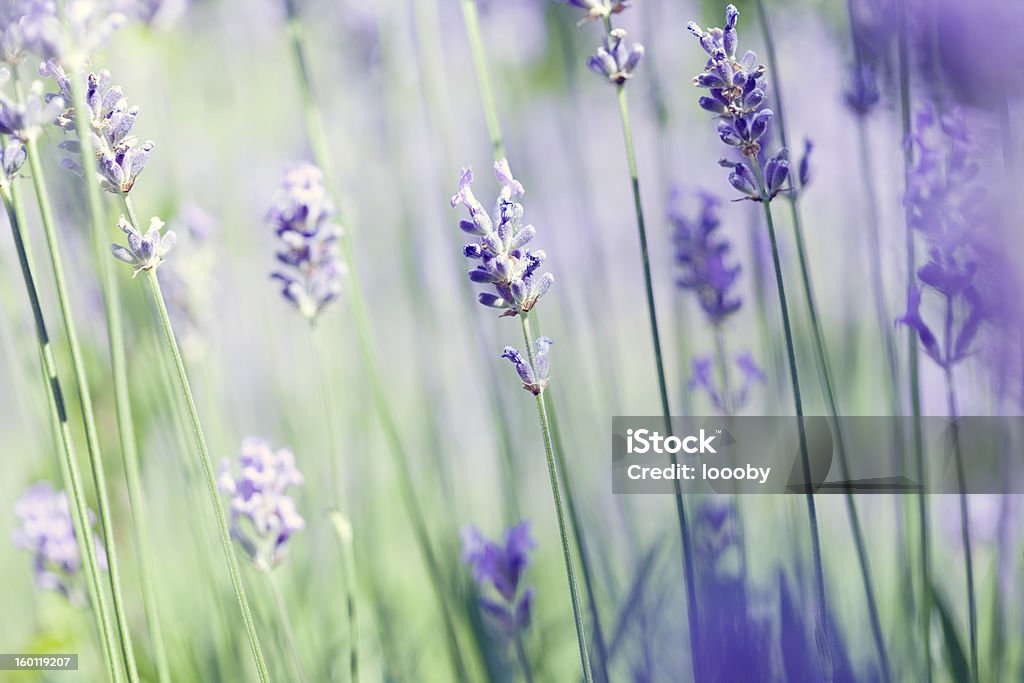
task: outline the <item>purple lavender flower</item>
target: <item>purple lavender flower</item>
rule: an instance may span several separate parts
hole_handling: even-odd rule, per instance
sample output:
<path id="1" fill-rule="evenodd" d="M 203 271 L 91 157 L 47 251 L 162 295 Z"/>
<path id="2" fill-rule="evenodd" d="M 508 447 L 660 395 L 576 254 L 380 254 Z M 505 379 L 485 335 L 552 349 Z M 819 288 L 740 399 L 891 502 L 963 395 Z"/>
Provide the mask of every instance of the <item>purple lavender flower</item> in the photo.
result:
<path id="1" fill-rule="evenodd" d="M 42 589 L 59 591 L 75 604 L 84 604 L 84 594 L 81 578 L 82 561 L 69 509 L 69 503 L 65 492 L 55 492 L 49 482 L 40 482 L 28 488 L 15 504 L 14 511 L 20 526 L 14 530 L 12 539 L 15 546 L 32 552 L 36 586 Z M 98 564 L 106 570 L 106 556 L 98 536 L 94 534 Z M 90 526 L 95 522 L 90 510 Z"/>
<path id="2" fill-rule="evenodd" d="M 467 527 L 462 530 L 462 561 L 473 569 L 474 577 L 482 594 L 479 599 L 480 608 L 494 619 L 502 635 L 510 639 L 530 625 L 533 589 L 522 587 L 523 574 L 530 561 L 530 552 L 537 544 L 530 534 L 530 522 L 524 521 L 506 530 L 503 546 L 484 537 L 476 527 Z M 487 595 L 488 584 L 493 587 L 494 597 Z"/>
<path id="3" fill-rule="evenodd" d="M 542 393 L 549 383 L 549 366 L 548 351 L 553 342 L 548 337 L 539 337 L 535 342 L 534 368 L 530 366 L 529 359 L 524 359 L 518 350 L 510 346 L 506 346 L 501 356 L 512 362 L 523 384 L 523 388 L 529 391 L 536 396 Z"/>
<path id="4" fill-rule="evenodd" d="M 629 0 L 555 0 L 561 4 L 565 4 L 585 11 L 587 15 L 581 22 L 598 20 L 623 11 L 630 5 Z"/>
<path id="5" fill-rule="evenodd" d="M 2 171 L 2 177 L 0 177 L 0 184 L 6 185 L 16 176 L 18 172 L 27 160 L 27 151 L 25 145 L 19 140 L 15 139 L 8 142 L 0 151 L 0 171 Z"/>
<path id="6" fill-rule="evenodd" d="M 718 122 L 716 126 L 719 138 L 725 144 L 738 150 L 755 165 L 761 149 L 760 141 L 765 135 L 774 113 L 766 107 L 766 66 L 758 63 L 756 54 L 748 50 L 741 59 L 736 58 L 738 35 L 736 29 L 739 13 L 735 6 L 727 5 L 725 28 L 703 29 L 693 21 L 686 26 L 709 56 L 705 70 L 693 79 L 697 87 L 707 89 L 709 94 L 699 98 L 698 103 L 704 109 L 717 115 Z M 783 147 L 766 162 L 762 178 L 744 163 L 736 163 L 723 160 L 722 164 L 732 169 L 729 179 L 731 185 L 752 201 L 769 201 L 780 192 L 789 174 L 788 151 Z"/>
<path id="7" fill-rule="evenodd" d="M 693 220 L 682 213 L 678 204 L 678 195 L 669 212 L 669 219 L 673 226 L 673 238 L 676 260 L 681 272 L 676 282 L 680 288 L 691 290 L 695 293 L 702 309 L 713 324 L 718 325 L 741 307 L 741 299 L 730 292 L 740 273 L 740 267 L 726 265 L 726 257 L 731 249 L 729 240 L 719 236 L 720 219 L 718 213 L 720 202 L 716 197 L 708 193 L 700 192 L 699 196 L 701 204 L 699 214 Z"/>
<path id="8" fill-rule="evenodd" d="M 128 194 L 147 163 L 154 144 L 150 139 L 139 145 L 139 139 L 130 133 L 140 110 L 138 106 L 129 106 L 120 86 L 114 85 L 109 71 L 102 70 L 97 73 L 90 72 L 86 77 L 85 99 L 88 104 L 92 146 L 96 155 L 99 184 L 104 190 L 116 194 Z M 81 176 L 83 172 L 80 162 L 72 156 L 81 155 L 81 145 L 77 138 L 76 111 L 69 108 L 55 120 L 65 133 L 76 137 L 65 139 L 59 146 L 72 155 L 62 160 L 63 165 Z M 73 102 L 68 77 L 59 64 L 51 60 L 39 67 L 41 75 L 55 78 L 64 103 Z"/>
<path id="9" fill-rule="evenodd" d="M 863 64 L 850 70 L 849 81 L 844 94 L 845 101 L 850 110 L 858 116 L 863 117 L 870 113 L 880 101 L 880 94 L 877 79 L 874 68 L 867 64 Z"/>
<path id="10" fill-rule="evenodd" d="M 803 152 L 800 158 L 797 175 L 800 191 L 804 190 L 811 181 L 812 177 L 811 168 L 811 160 L 814 144 L 810 138 L 805 137 L 803 143 Z"/>
<path id="11" fill-rule="evenodd" d="M 626 31 L 619 29 L 614 29 L 604 37 L 604 45 L 598 48 L 595 54 L 588 59 L 587 65 L 591 70 L 611 83 L 619 86 L 624 85 L 638 65 L 644 55 L 644 46 L 638 43 L 627 45 L 625 41 Z"/>
<path id="12" fill-rule="evenodd" d="M 314 321 L 328 303 L 334 300 L 342 292 L 342 281 L 347 269 L 340 256 L 337 241 L 341 235 L 341 228 L 334 222 L 335 208 L 326 190 L 322 171 L 312 164 L 303 163 L 290 166 L 285 172 L 267 217 L 281 243 L 275 257 L 286 269 L 274 271 L 270 276 L 281 283 L 282 295 L 310 321 Z"/>
<path id="13" fill-rule="evenodd" d="M 523 206 L 513 200 L 524 194 L 523 186 L 513 177 L 505 159 L 494 163 L 495 176 L 502 186 L 490 217 L 472 191 L 473 174 L 471 168 L 464 168 L 461 172 L 458 191 L 451 199 L 451 207 L 466 206 L 470 219 L 460 221 L 460 227 L 464 232 L 481 238 L 480 242 L 466 245 L 463 250 L 465 257 L 481 261 L 468 275 L 472 282 L 494 286 L 495 292 L 481 292 L 478 297 L 481 304 L 503 310 L 503 316 L 526 315 L 553 285 L 554 277 L 549 273 L 537 274 L 547 255 L 542 251 L 531 251 L 524 248 L 537 233 L 532 225 L 522 226 Z"/>
<path id="14" fill-rule="evenodd" d="M 43 83 L 35 79 L 30 85 L 23 101 L 14 101 L 0 90 L 0 133 L 24 141 L 36 138 L 41 134 L 44 126 L 51 124 L 63 108 L 63 99 L 59 97 L 46 97 L 43 92 Z M 4 68 L 0 68 L 0 88 L 10 79 L 10 72 Z"/>
<path id="15" fill-rule="evenodd" d="M 751 390 L 755 385 L 765 383 L 767 377 L 749 352 L 742 352 L 735 357 L 735 367 L 740 370 L 741 381 L 738 388 L 729 387 L 721 388 L 715 376 L 714 359 L 709 355 L 694 356 L 691 361 L 691 377 L 687 386 L 690 391 L 705 391 L 712 405 L 721 412 L 737 412 L 747 405 Z M 726 395 L 731 399 L 728 404 L 725 399 Z"/>
<path id="16" fill-rule="evenodd" d="M 110 3 L 102 0 L 70 0 L 65 3 L 63 14 L 66 19 L 67 32 L 61 22 L 57 10 L 57 3 L 53 0 L 20 0 L 20 39 L 25 47 L 46 60 L 64 60 L 71 57 L 71 61 L 82 61 L 108 41 L 112 34 L 127 22 L 125 15 L 113 8 Z"/>
<path id="17" fill-rule="evenodd" d="M 283 560 L 289 538 L 306 525 L 297 511 L 294 500 L 287 493 L 288 488 L 303 484 L 303 477 L 296 467 L 294 453 L 289 449 L 274 450 L 268 440 L 249 436 L 242 442 L 238 460 L 239 474 L 232 474 L 232 462 L 224 460 L 218 483 L 220 490 L 231 496 L 231 527 L 233 535 L 260 571 L 269 571 Z"/>
<path id="18" fill-rule="evenodd" d="M 972 353 L 972 345 L 989 311 L 974 282 L 978 267 L 971 250 L 971 232 L 975 226 L 984 224 L 985 195 L 976 177 L 979 170 L 963 113 L 955 109 L 941 118 L 929 106 L 918 113 L 914 138 L 907 143 L 916 146 L 917 160 L 908 173 L 905 201 L 911 226 L 923 234 L 929 247 L 929 259 L 916 272 L 921 287 L 913 286 L 908 291 L 907 311 L 896 321 L 914 328 L 925 353 L 942 368 L 951 367 Z M 953 319 L 946 327 L 946 333 L 941 343 L 925 321 L 921 309 L 923 292 L 931 290 L 944 297 L 948 313 Z"/>
<path id="19" fill-rule="evenodd" d="M 140 272 L 154 270 L 162 264 L 166 255 L 175 245 L 177 241 L 177 235 L 172 229 L 160 235 L 165 223 L 157 217 L 152 217 L 147 231 L 144 235 L 122 215 L 119 220 L 118 227 L 127 235 L 127 247 L 115 244 L 110 248 L 114 257 L 134 267 L 133 278 Z"/>

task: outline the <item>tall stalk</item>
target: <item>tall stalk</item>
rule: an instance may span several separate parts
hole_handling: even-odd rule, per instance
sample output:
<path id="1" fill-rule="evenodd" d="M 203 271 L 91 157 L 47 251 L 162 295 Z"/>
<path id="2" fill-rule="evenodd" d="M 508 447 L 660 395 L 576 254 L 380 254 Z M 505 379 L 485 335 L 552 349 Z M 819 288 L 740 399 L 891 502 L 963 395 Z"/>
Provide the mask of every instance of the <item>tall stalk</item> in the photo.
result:
<path id="1" fill-rule="evenodd" d="M 918 482 L 922 487 L 922 492 L 917 495 L 920 551 L 921 591 L 921 610 L 920 619 L 923 636 L 922 653 L 926 683 L 931 683 L 933 678 L 931 653 L 932 586 L 931 582 L 928 502 L 924 490 L 926 485 L 921 420 L 918 343 L 915 330 L 908 326 L 906 339 L 909 368 L 908 376 L 909 392 L 913 421 L 913 438 L 912 443 Z M 913 147 L 907 143 L 912 133 L 910 84 L 910 61 L 905 8 L 903 3 L 896 3 L 897 17 L 897 38 L 899 62 L 899 83 L 903 157 L 905 180 L 909 175 L 913 162 Z M 906 264 L 907 296 L 915 286 L 916 266 L 914 236 L 908 207 L 905 214 Z"/>
<path id="2" fill-rule="evenodd" d="M 359 624 L 356 594 L 357 577 L 355 568 L 353 534 L 351 524 L 337 511 L 330 511 L 329 517 L 342 544 L 343 560 L 343 568 L 346 597 L 346 609 L 349 622 L 349 663 L 350 683 L 358 683 L 360 678 L 359 653 Z"/>
<path id="3" fill-rule="evenodd" d="M 578 643 L 579 652 L 585 683 L 592 683 L 593 679 L 586 636 L 578 591 L 571 546 L 562 505 L 548 412 L 542 391 L 536 394 L 537 412 L 546 455 L 549 480 L 558 524 Z M 530 327 L 528 314 L 520 314 L 520 318 L 523 336 L 531 369 L 536 369 L 533 337 Z"/>
<path id="4" fill-rule="evenodd" d="M 761 193 L 761 204 L 768 229 L 786 346 L 798 431 L 805 501 L 808 513 L 818 612 L 818 622 L 816 632 L 817 642 L 825 679 L 830 681 L 832 677 L 832 665 L 829 640 L 826 596 L 819 530 L 806 434 L 802 401 L 795 350 L 774 222 L 770 202 L 762 172 L 756 156 L 749 156 Z"/>
<path id="5" fill-rule="evenodd" d="M 91 531 L 90 519 L 60 381 L 34 277 L 29 243 L 15 207 L 15 202 L 8 179 L 1 179 L 0 193 L 8 218 L 33 317 L 42 370 L 45 378 L 46 393 L 51 414 L 57 420 L 61 451 L 60 464 L 65 487 L 70 490 L 71 498 L 70 513 L 75 527 L 79 548 L 82 555 L 87 589 L 95 618 L 110 682 L 115 683 L 125 679 L 118 663 L 122 661 L 117 652 L 112 623 L 99 577 L 100 570 Z"/>
<path id="6" fill-rule="evenodd" d="M 484 110 L 485 119 L 492 146 L 493 158 L 497 160 L 506 157 L 504 142 L 487 68 L 486 56 L 481 35 L 476 0 L 461 0 L 461 5 L 468 38 L 470 43 L 472 57 Z"/>
<path id="7" fill-rule="evenodd" d="M 302 683 L 306 683 L 307 679 L 298 650 L 297 641 L 294 634 L 286 604 L 276 577 L 270 568 L 264 571 L 281 628 L 285 638 L 286 645 L 292 657 L 298 681 Z"/>
<path id="8" fill-rule="evenodd" d="M 426 518 L 416 495 L 408 460 L 381 378 L 375 343 L 357 271 L 349 230 L 345 230 L 340 239 L 341 254 L 350 274 L 348 282 L 349 304 L 368 379 L 370 395 L 398 474 L 402 499 L 426 564 L 441 610 L 451 660 L 460 680 L 467 680 L 468 674 L 459 643 L 444 577 L 425 523 Z M 336 187 L 334 180 L 321 113 L 313 91 L 311 75 L 308 66 L 301 23 L 293 0 L 284 0 L 288 16 L 288 33 L 298 82 L 302 93 L 303 110 L 309 142 L 314 159 L 323 171 L 329 187 Z"/>
<path id="9" fill-rule="evenodd" d="M 830 413 L 834 421 L 840 468 L 843 479 L 850 480 L 849 462 L 841 425 L 841 417 L 825 340 L 819 317 L 808 263 L 798 202 L 798 193 L 794 190 L 787 195 L 794 232 L 799 266 L 805 301 L 810 320 L 817 366 Z M 870 564 L 855 499 L 847 487 L 843 495 L 854 541 L 871 624 L 872 632 L 884 680 L 891 681 L 891 672 L 876 598 L 871 577 Z M 757 0 L 760 20 L 773 77 L 776 94 L 775 102 L 781 145 L 788 149 L 784 112 L 781 76 L 770 23 L 763 0 Z"/>
<path id="10" fill-rule="evenodd" d="M 269 677 L 249 604 L 242 581 L 236 554 L 218 488 L 215 473 L 181 353 L 173 329 L 155 269 L 150 269 L 146 274 L 176 372 L 181 392 L 188 411 L 194 444 L 198 451 L 207 489 L 215 515 L 221 543 L 231 581 L 242 615 L 243 623 L 261 683 L 268 683 Z M 133 226 L 138 226 L 130 201 L 124 196 L 126 210 Z"/>
<path id="11" fill-rule="evenodd" d="M 639 179 L 626 93 L 624 84 L 617 84 L 616 90 L 635 211 L 648 314 L 656 367 L 660 401 L 666 432 L 671 433 L 671 412 L 658 325 L 644 216 L 641 199 Z M 687 613 L 691 650 L 695 676 L 699 677 L 702 671 L 703 651 L 698 615 L 699 610 L 697 601 L 696 576 L 692 558 L 692 539 L 679 480 L 673 480 L 675 504 L 681 538 L 684 579 L 687 597 Z M 604 24 L 607 33 L 612 33 L 611 17 L 605 17 Z M 676 457 L 672 455 L 672 465 L 676 466 Z"/>

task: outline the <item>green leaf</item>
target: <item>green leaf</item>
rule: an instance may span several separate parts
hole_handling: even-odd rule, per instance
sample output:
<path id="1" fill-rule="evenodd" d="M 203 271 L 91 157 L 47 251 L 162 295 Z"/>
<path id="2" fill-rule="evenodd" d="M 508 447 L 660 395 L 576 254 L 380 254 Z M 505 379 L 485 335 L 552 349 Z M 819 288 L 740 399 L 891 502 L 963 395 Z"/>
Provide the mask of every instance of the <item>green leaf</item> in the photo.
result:
<path id="1" fill-rule="evenodd" d="M 970 669 L 965 649 L 949 609 L 943 597 L 936 588 L 932 585 L 933 602 L 933 608 L 939 619 L 945 643 L 944 652 L 946 656 L 947 664 L 952 674 L 953 680 L 960 681 L 971 681 Z"/>

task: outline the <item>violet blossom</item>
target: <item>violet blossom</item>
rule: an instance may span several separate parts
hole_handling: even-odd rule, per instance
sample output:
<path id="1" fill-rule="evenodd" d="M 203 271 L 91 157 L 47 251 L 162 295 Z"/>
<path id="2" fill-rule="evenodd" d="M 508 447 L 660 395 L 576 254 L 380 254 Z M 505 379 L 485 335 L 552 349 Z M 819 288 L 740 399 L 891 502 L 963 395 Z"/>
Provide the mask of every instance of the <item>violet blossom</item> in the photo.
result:
<path id="1" fill-rule="evenodd" d="M 538 545 L 531 535 L 529 522 L 524 521 L 506 530 L 503 545 L 487 539 L 476 527 L 467 527 L 462 530 L 462 561 L 471 568 L 481 593 L 479 600 L 480 608 L 492 618 L 503 636 L 510 639 L 515 637 L 530 625 L 534 590 L 523 586 L 523 575 L 530 561 L 530 551 Z"/>

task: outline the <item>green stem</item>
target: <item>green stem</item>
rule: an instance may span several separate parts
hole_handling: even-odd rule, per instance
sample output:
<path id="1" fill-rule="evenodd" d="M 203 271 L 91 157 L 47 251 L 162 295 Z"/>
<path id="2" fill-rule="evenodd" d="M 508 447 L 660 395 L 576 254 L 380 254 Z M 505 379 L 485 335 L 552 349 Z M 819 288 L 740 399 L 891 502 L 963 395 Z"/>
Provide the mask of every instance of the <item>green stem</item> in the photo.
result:
<path id="1" fill-rule="evenodd" d="M 242 616 L 244 626 L 260 680 L 263 683 L 270 681 L 250 608 L 241 577 L 237 559 L 216 481 L 216 475 L 211 461 L 197 408 L 195 404 L 183 359 L 175 336 L 157 275 L 155 270 L 148 270 L 147 276 L 177 375 L 180 389 L 188 411 L 195 445 L 198 450 L 207 489 L 213 509 L 230 578 Z"/>
<path id="2" fill-rule="evenodd" d="M 801 393 L 794 344 L 774 221 L 760 165 L 755 155 L 749 158 L 761 190 L 761 203 L 768 228 L 777 288 L 780 306 L 798 430 L 805 501 L 808 513 L 818 607 L 817 642 L 825 679 L 832 680 L 832 665 L 828 634 L 828 618 L 819 529 L 807 442 Z"/>
<path id="3" fill-rule="evenodd" d="M 624 86 L 620 85 L 616 88 L 635 211 L 643 271 L 646 299 L 656 366 L 660 401 L 667 432 L 671 433 L 671 413 L 657 318 L 644 217 L 641 198 L 636 159 L 626 93 Z M 699 612 L 696 589 L 696 576 L 692 559 L 692 541 L 679 480 L 673 480 L 676 509 L 682 544 L 682 558 L 687 597 L 687 612 L 691 651 L 695 676 L 699 676 L 702 671 L 703 652 L 698 616 Z M 610 33 L 612 27 L 610 18 L 605 18 L 605 30 Z M 673 465 L 677 459 L 672 455 Z"/>
<path id="4" fill-rule="evenodd" d="M 83 557 L 87 588 L 96 620 L 109 677 L 112 682 L 123 680 L 110 616 L 99 578 L 100 571 L 89 520 L 89 515 L 75 453 L 75 449 L 54 357 L 34 278 L 29 244 L 15 207 L 12 191 L 4 182 L 0 186 L 0 193 L 6 210 L 33 316 L 42 369 L 46 380 L 47 396 L 51 413 L 58 422 L 62 456 L 60 463 L 66 488 L 70 489 L 72 505 L 70 511 L 75 527 L 79 546 Z"/>
<path id="5" fill-rule="evenodd" d="M 531 666 L 526 652 L 521 633 L 517 633 L 514 644 L 518 661 L 523 675 L 524 683 L 533 683 L 533 678 Z"/>
<path id="6" fill-rule="evenodd" d="M 926 683 L 931 683 L 933 678 L 931 654 L 932 583 L 930 566 L 929 517 L 927 500 L 924 490 L 926 484 L 921 419 L 918 346 L 915 331 L 908 326 L 906 340 L 909 364 L 908 381 L 913 423 L 913 449 L 918 481 L 923 490 L 917 497 L 920 546 L 921 593 L 922 603 L 920 619 L 923 636 L 922 656 L 924 665 Z M 897 3 L 897 40 L 899 63 L 899 81 L 902 143 L 905 176 L 909 176 L 913 161 L 913 147 L 907 143 L 912 133 L 910 85 L 910 61 L 906 9 L 903 3 Z M 908 209 L 905 215 L 906 263 L 907 293 L 915 286 L 916 265 L 914 236 Z"/>
<path id="7" fill-rule="evenodd" d="M 313 366 L 317 376 L 321 401 L 328 432 L 329 442 L 328 458 L 329 474 L 328 484 L 329 490 L 328 503 L 334 509 L 339 509 L 340 483 L 338 460 L 340 456 L 339 442 L 333 413 L 334 399 L 333 386 L 324 364 L 324 360 L 327 356 L 328 350 L 322 334 L 313 319 L 309 327 L 313 350 Z"/>
<path id="8" fill-rule="evenodd" d="M 563 555 L 574 619 L 582 668 L 586 683 L 592 683 L 593 679 L 577 585 L 570 541 L 568 535 L 562 503 L 548 413 L 542 391 L 536 395 L 537 410 L 546 456 L 549 479 L 558 523 Z M 524 340 L 531 368 L 535 368 L 534 340 L 529 325 L 528 314 L 522 314 L 520 318 Z"/>
<path id="9" fill-rule="evenodd" d="M 83 176 L 86 180 L 89 213 L 91 220 L 93 244 L 96 256 L 110 346 L 111 364 L 115 379 L 115 389 L 120 389 L 120 400 L 127 401 L 126 373 L 124 385 L 117 385 L 118 371 L 124 369 L 123 335 L 119 295 L 108 250 L 109 245 L 104 235 L 104 221 L 97 182 L 96 159 L 92 145 L 91 121 L 87 116 L 75 115 L 76 130 L 81 146 Z M 83 397 L 82 404 L 89 458 L 98 499 L 99 515 L 109 566 L 108 576 L 112 591 L 115 618 L 121 640 L 122 654 L 130 683 L 137 683 L 138 675 L 120 586 L 119 565 L 117 557 L 103 465 L 98 436 L 90 402 Z M 69 77 L 75 112 L 88 112 L 81 86 L 85 81 L 83 71 L 74 67 Z M 88 391 L 80 356 L 75 362 L 76 372 L 83 372 L 80 385 Z M 47 237 L 52 250 L 56 243 L 51 223 Z M 58 289 L 62 289 L 63 274 L 62 269 L 54 267 L 58 280 Z M 74 337 L 74 324 L 66 326 L 70 342 Z M 73 355 L 78 344 L 76 338 L 72 343 Z M 53 257 L 59 260 L 59 250 Z"/>
<path id="10" fill-rule="evenodd" d="M 292 656 L 299 683 L 306 683 L 307 680 L 298 650 L 297 643 L 291 624 L 286 605 L 276 578 L 270 567 L 260 570 L 265 574 L 281 627 L 285 637 L 286 645 Z"/>
<path id="11" fill-rule="evenodd" d="M 353 535 L 351 525 L 341 513 L 335 510 L 328 513 L 340 542 L 343 556 L 343 568 L 347 613 L 349 621 L 349 661 L 350 683 L 359 683 L 359 625 L 357 605 L 357 576 L 355 568 Z"/>
<path id="12" fill-rule="evenodd" d="M 477 77 L 487 127 L 491 142 L 494 159 L 498 160 L 506 157 L 503 137 L 491 86 L 481 34 L 477 9 L 475 0 L 461 0 L 462 10 L 468 38 L 470 43 L 475 72 Z"/>
<path id="13" fill-rule="evenodd" d="M 350 308 L 368 379 L 371 397 L 387 441 L 389 451 L 394 461 L 404 504 L 426 564 L 441 608 L 450 656 L 459 680 L 468 680 L 468 675 L 459 644 L 454 621 L 445 586 L 445 581 L 425 523 L 426 518 L 416 496 L 406 453 L 382 383 L 376 353 L 376 347 L 356 266 L 349 230 L 345 230 L 340 240 L 342 256 L 350 275 L 347 284 Z M 331 169 L 321 113 L 313 93 L 311 79 L 306 60 L 300 21 L 293 0 L 285 0 L 288 17 L 289 36 L 302 96 L 304 117 L 314 159 L 323 171 L 329 187 L 335 187 Z"/>

